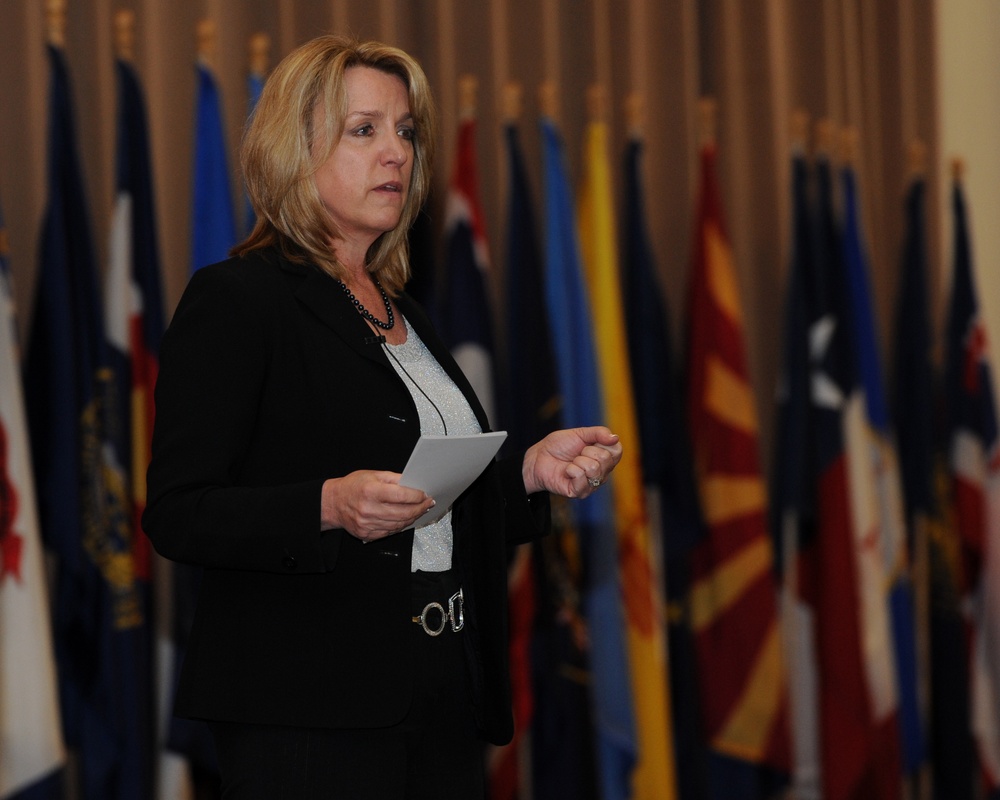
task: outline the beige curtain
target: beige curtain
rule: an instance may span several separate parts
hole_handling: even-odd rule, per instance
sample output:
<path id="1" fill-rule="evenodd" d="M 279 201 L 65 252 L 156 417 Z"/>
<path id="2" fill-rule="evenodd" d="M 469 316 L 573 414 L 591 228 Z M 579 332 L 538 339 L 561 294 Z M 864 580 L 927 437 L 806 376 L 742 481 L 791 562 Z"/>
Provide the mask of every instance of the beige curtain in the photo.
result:
<path id="1" fill-rule="evenodd" d="M 857 129 L 860 196 L 871 257 L 873 289 L 884 341 L 888 335 L 897 283 L 908 144 L 918 136 L 928 144 L 931 165 L 937 158 L 933 0 L 369 0 L 67 0 L 65 46 L 73 85 L 79 141 L 99 262 L 104 263 L 113 193 L 115 104 L 113 19 L 121 7 L 135 12 L 135 63 L 147 95 L 168 316 L 189 274 L 190 197 L 197 23 L 207 17 L 218 23 L 213 61 L 221 86 L 230 147 L 234 198 L 239 190 L 236 151 L 245 114 L 248 42 L 259 31 L 271 37 L 271 64 L 299 43 L 321 32 L 336 31 L 387 40 L 411 52 L 423 62 L 435 90 L 442 117 L 438 187 L 447 181 L 459 103 L 458 80 L 465 73 L 478 78 L 479 154 L 483 197 L 495 269 L 502 270 L 504 165 L 500 134 L 505 87 L 514 81 L 524 89 L 519 123 L 530 164 L 538 164 L 538 89 L 546 80 L 557 85 L 557 118 L 566 141 L 570 169 L 577 173 L 589 88 L 600 83 L 607 94 L 614 164 L 619 164 L 632 115 L 625 111 L 625 98 L 636 92 L 643 99 L 647 220 L 671 313 L 680 333 L 687 281 L 698 146 L 698 99 L 707 94 L 717 98 L 720 176 L 750 337 L 747 343 L 767 451 L 780 347 L 780 313 L 788 235 L 790 121 L 795 108 Z M 44 4 L 38 0 L 3 0 L 0 9 L 0 193 L 6 217 L 17 298 L 25 333 L 31 309 L 44 195 L 48 72 Z M 929 208 L 937 207 L 936 171 L 931 170 Z"/>

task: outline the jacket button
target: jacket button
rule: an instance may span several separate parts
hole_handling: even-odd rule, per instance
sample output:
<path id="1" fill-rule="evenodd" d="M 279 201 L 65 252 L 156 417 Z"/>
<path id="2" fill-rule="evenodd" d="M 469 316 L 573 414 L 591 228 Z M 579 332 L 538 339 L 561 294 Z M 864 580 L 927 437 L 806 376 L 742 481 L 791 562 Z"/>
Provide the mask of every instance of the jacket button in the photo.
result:
<path id="1" fill-rule="evenodd" d="M 290 570 L 294 570 L 297 566 L 296 559 L 292 556 L 286 556 L 283 560 L 283 565 L 286 569 Z"/>

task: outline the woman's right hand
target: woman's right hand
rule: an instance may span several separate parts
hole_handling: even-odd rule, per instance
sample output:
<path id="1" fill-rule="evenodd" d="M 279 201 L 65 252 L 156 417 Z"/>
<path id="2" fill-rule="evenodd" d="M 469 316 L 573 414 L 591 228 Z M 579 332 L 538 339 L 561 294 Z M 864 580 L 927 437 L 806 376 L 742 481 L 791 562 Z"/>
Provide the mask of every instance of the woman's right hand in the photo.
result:
<path id="1" fill-rule="evenodd" d="M 366 543 L 397 533 L 411 527 L 418 518 L 434 505 L 434 500 L 422 491 L 399 485 L 400 473 L 385 471 L 359 470 L 340 478 L 327 479 L 323 484 L 321 506 L 321 530 L 342 529 Z"/>

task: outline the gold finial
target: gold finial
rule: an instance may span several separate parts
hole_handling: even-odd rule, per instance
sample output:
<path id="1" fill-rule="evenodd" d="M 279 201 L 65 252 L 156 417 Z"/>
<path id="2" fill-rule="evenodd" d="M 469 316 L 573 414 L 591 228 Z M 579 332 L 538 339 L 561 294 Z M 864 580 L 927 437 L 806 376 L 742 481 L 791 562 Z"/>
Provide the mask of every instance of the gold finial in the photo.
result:
<path id="1" fill-rule="evenodd" d="M 637 91 L 632 91 L 626 97 L 624 103 L 624 108 L 629 134 L 633 136 L 641 136 L 644 126 L 645 102 L 642 93 Z"/>
<path id="2" fill-rule="evenodd" d="M 267 73 L 269 67 L 271 43 L 269 35 L 263 32 L 258 32 L 251 36 L 248 43 L 249 61 L 249 69 L 252 74 L 261 77 Z"/>
<path id="3" fill-rule="evenodd" d="M 815 132 L 816 152 L 828 158 L 832 157 L 833 153 L 835 139 L 837 131 L 833 121 L 828 118 L 824 118 L 817 121 L 815 128 Z"/>
<path id="4" fill-rule="evenodd" d="M 114 16 L 114 36 L 116 56 L 123 61 L 134 61 L 135 29 L 135 13 L 129 9 L 119 9 Z"/>
<path id="5" fill-rule="evenodd" d="M 805 109 L 799 108 L 792 112 L 790 120 L 790 130 L 791 142 L 793 146 L 805 150 L 807 146 L 809 126 L 809 114 Z"/>
<path id="6" fill-rule="evenodd" d="M 587 91 L 587 109 L 590 122 L 603 122 L 606 116 L 607 96 L 604 86 L 598 82 L 590 86 Z"/>
<path id="7" fill-rule="evenodd" d="M 521 116 L 523 103 L 523 89 L 520 83 L 514 82 L 507 82 L 503 88 L 503 116 L 505 121 L 510 122 L 516 121 Z"/>
<path id="8" fill-rule="evenodd" d="M 475 117 L 476 111 L 478 84 L 478 80 L 474 75 L 468 74 L 464 74 L 459 79 L 458 87 L 459 89 L 459 112 L 462 118 L 468 118 Z"/>
<path id="9" fill-rule="evenodd" d="M 47 42 L 54 47 L 61 48 L 65 46 L 66 8 L 66 0 L 45 0 L 45 17 Z"/>
<path id="10" fill-rule="evenodd" d="M 216 48 L 217 28 L 215 21 L 210 18 L 204 18 L 199 20 L 196 26 L 196 33 L 197 53 L 199 58 L 207 64 L 211 65 Z"/>
<path id="11" fill-rule="evenodd" d="M 914 177 L 923 176 L 926 172 L 927 148 L 924 142 L 920 139 L 916 139 L 910 143 L 907 149 L 907 164 L 910 175 Z"/>
<path id="12" fill-rule="evenodd" d="M 559 106 L 558 101 L 558 92 L 556 83 L 552 80 L 546 80 L 540 85 L 538 90 L 539 106 L 543 115 L 554 121 L 557 119 Z"/>
<path id="13" fill-rule="evenodd" d="M 951 173 L 954 181 L 960 183 L 964 180 L 966 169 L 966 165 L 964 160 L 961 156 L 952 157 L 951 164 Z"/>
<path id="14" fill-rule="evenodd" d="M 711 97 L 704 97 L 698 101 L 699 133 L 699 139 L 703 147 L 714 146 L 717 140 L 718 114 L 718 105 L 716 100 Z"/>
<path id="15" fill-rule="evenodd" d="M 853 126 L 848 126 L 840 133 L 840 152 L 843 163 L 849 166 L 856 166 L 859 154 L 860 144 L 860 137 L 857 128 Z"/>

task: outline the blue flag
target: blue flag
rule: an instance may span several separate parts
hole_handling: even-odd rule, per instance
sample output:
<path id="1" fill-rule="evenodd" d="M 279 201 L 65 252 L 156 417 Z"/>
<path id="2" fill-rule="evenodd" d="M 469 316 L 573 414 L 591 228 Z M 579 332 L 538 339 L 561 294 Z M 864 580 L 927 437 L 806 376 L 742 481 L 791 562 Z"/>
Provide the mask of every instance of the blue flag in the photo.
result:
<path id="1" fill-rule="evenodd" d="M 631 772 L 636 762 L 636 734 L 626 649 L 623 601 L 618 574 L 618 556 L 611 494 L 598 492 L 572 506 L 585 560 L 584 612 L 590 636 L 592 698 L 601 796 L 606 800 L 624 800 L 631 795 Z M 545 251 L 545 291 L 562 401 L 562 423 L 569 427 L 598 424 L 604 419 L 593 339 L 589 303 L 582 271 L 573 199 L 566 173 L 562 141 L 552 120 L 542 121 L 544 188 L 546 220 Z"/>
<path id="2" fill-rule="evenodd" d="M 902 495 L 902 485 L 879 360 L 875 320 L 868 284 L 868 267 L 860 227 L 855 178 L 852 169 L 845 169 L 842 174 L 844 198 L 844 257 L 851 294 L 851 308 L 856 350 L 866 401 L 868 421 L 875 438 L 876 475 L 882 545 L 891 576 L 889 599 L 897 681 L 899 730 L 901 738 L 901 766 L 908 773 L 914 773 L 925 760 L 926 747 L 923 721 L 920 716 L 914 603 Z"/>
<path id="3" fill-rule="evenodd" d="M 577 640 L 573 621 L 581 616 L 571 592 L 564 589 L 573 582 L 562 545 L 571 532 L 559 523 L 566 517 L 556 511 L 556 530 L 546 541 L 532 544 L 535 618 L 529 632 L 532 676 L 531 721 L 531 778 L 535 797 L 565 796 L 579 800 L 596 796 L 592 749 L 592 733 L 586 684 L 578 678 L 586 669 L 586 654 Z M 506 270 L 507 360 L 500 395 L 504 399 L 501 420 L 509 435 L 506 443 L 515 451 L 523 450 L 560 425 L 558 385 L 544 292 L 544 272 L 526 168 L 517 128 L 511 123 L 503 129 L 507 150 L 508 181 Z"/>
<path id="4" fill-rule="evenodd" d="M 219 90 L 213 72 L 204 64 L 199 62 L 196 66 L 197 78 L 196 119 L 192 200 L 193 213 L 191 273 L 202 267 L 226 259 L 237 238 Z M 174 686 L 179 675 L 186 643 L 192 626 L 201 571 L 195 566 L 174 564 L 173 627 L 175 655 L 174 672 Z M 170 721 L 167 742 L 170 749 L 186 757 L 194 768 L 212 774 L 218 770 L 213 741 L 206 726 L 203 722 L 173 717 Z"/>
<path id="5" fill-rule="evenodd" d="M 136 698 L 128 691 L 134 684 L 136 643 L 145 620 L 132 557 L 133 538 L 123 469 L 109 435 L 120 428 L 120 412 L 115 401 L 112 366 L 106 346 L 89 222 L 77 153 L 69 77 L 62 52 L 50 46 L 51 78 L 48 142 L 48 195 L 41 240 L 39 278 L 25 372 L 25 384 L 43 538 L 57 559 L 54 632 L 66 744 L 77 753 L 79 768 L 76 795 L 84 800 L 137 800 L 148 795 L 136 743 L 127 739 L 136 732 Z"/>
<path id="6" fill-rule="evenodd" d="M 197 74 L 196 123 L 194 151 L 193 192 L 192 203 L 193 211 L 191 235 L 192 247 L 192 272 L 200 267 L 223 260 L 236 242 L 236 227 L 219 90 L 214 75 L 208 67 L 200 63 L 196 66 Z"/>
<path id="7" fill-rule="evenodd" d="M 248 121 L 253 115 L 262 92 L 265 81 L 264 75 L 251 71 L 247 77 L 247 113 Z M 249 235 L 255 225 L 256 217 L 248 194 L 244 190 L 244 235 Z"/>

